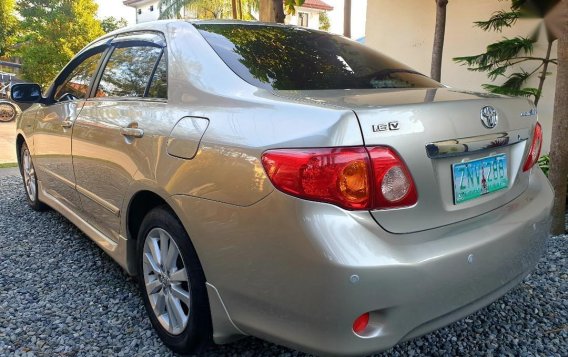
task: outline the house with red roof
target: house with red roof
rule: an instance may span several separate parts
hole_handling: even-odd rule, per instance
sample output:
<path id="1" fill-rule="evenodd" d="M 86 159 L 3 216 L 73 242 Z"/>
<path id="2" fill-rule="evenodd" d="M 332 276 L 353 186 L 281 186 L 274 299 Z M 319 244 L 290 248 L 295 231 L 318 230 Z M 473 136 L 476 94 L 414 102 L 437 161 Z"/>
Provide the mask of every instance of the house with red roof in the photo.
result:
<path id="1" fill-rule="evenodd" d="M 295 25 L 306 27 L 314 29 L 319 29 L 320 25 L 320 14 L 328 11 L 332 11 L 334 7 L 321 0 L 306 0 L 302 6 L 296 7 L 296 13 L 293 15 L 287 15 L 285 21 L 286 24 L 290 24 Z"/>

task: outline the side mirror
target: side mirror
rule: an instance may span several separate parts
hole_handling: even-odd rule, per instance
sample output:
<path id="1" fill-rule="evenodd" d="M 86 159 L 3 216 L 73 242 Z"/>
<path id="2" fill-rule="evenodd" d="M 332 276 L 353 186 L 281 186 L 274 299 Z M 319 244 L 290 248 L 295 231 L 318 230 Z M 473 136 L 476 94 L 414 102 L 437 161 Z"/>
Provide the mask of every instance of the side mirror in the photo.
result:
<path id="1" fill-rule="evenodd" d="M 41 88 L 38 84 L 33 84 L 24 83 L 20 84 L 16 84 L 12 85 L 10 90 L 11 96 L 12 101 L 19 103 L 36 103 L 41 101 L 42 97 L 42 93 Z"/>

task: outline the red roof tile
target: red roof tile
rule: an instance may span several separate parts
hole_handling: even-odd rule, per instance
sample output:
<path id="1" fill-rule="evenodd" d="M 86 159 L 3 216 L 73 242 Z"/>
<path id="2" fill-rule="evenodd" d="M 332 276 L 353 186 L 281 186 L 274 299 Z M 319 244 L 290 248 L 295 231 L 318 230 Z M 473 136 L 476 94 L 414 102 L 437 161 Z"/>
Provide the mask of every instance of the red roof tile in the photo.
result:
<path id="1" fill-rule="evenodd" d="M 317 9 L 322 10 L 329 11 L 333 10 L 333 7 L 321 0 L 305 0 L 304 4 L 302 5 L 303 7 Z"/>

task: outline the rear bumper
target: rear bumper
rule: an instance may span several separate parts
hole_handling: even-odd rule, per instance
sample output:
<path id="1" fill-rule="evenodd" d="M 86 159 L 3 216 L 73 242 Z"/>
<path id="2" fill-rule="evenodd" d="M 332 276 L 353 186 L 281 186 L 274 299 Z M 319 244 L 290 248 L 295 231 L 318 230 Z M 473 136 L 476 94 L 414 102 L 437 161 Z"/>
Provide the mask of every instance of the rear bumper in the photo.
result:
<path id="1" fill-rule="evenodd" d="M 250 208 L 222 208 L 216 203 L 180 199 L 181 206 L 196 205 L 217 223 L 208 231 L 190 231 L 209 282 L 217 288 L 234 323 L 247 333 L 302 350 L 327 355 L 362 355 L 386 349 L 400 341 L 418 336 L 457 320 L 494 301 L 520 282 L 534 267 L 543 253 L 548 235 L 553 194 L 549 183 L 539 170 L 535 169 L 531 174 L 529 188 L 515 200 L 493 211 L 472 219 L 448 226 L 410 234 L 392 234 L 384 231 L 373 221 L 368 212 L 347 212 L 334 206 L 294 199 L 277 191 Z M 371 312 L 370 326 L 359 336 L 351 330 L 355 318 L 365 312 Z M 188 227 L 196 227 L 195 222 L 187 220 Z"/>

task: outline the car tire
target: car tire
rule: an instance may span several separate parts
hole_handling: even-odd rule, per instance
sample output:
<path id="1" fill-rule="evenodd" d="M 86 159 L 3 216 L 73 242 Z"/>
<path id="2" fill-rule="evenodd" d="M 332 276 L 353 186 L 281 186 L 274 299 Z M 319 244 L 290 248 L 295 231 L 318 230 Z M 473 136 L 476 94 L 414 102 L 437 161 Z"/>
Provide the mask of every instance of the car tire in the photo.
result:
<path id="1" fill-rule="evenodd" d="M 30 151 L 26 143 L 24 142 L 21 147 L 19 165 L 20 171 L 23 181 L 27 202 L 32 209 L 36 211 L 45 211 L 48 207 L 42 202 L 39 199 L 38 193 L 39 189 L 37 178 Z"/>
<path id="2" fill-rule="evenodd" d="M 204 351 L 212 342 L 212 326 L 210 308 L 205 284 L 206 280 L 196 252 L 185 229 L 170 209 L 164 205 L 150 211 L 143 220 L 138 234 L 137 255 L 138 280 L 140 291 L 143 297 L 145 307 L 153 326 L 164 343 L 176 353 L 185 354 L 194 354 Z"/>
<path id="3" fill-rule="evenodd" d="M 17 115 L 17 109 L 15 105 L 9 102 L 1 102 L 0 105 L 0 122 L 9 122 L 15 119 Z"/>

